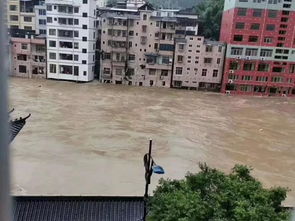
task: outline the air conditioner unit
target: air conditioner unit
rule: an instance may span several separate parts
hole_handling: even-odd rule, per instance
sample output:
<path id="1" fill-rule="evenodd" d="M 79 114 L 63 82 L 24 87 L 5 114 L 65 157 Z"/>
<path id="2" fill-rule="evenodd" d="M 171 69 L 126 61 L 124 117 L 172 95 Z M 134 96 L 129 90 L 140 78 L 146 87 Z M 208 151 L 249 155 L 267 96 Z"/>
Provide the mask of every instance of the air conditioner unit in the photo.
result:
<path id="1" fill-rule="evenodd" d="M 227 90 L 226 93 L 228 95 L 232 94 L 231 93 L 231 91 Z"/>
<path id="2" fill-rule="evenodd" d="M 234 70 L 230 70 L 229 72 L 230 74 L 234 74 Z"/>
<path id="3" fill-rule="evenodd" d="M 235 82 L 231 79 L 229 79 L 228 82 L 229 84 L 233 84 Z"/>

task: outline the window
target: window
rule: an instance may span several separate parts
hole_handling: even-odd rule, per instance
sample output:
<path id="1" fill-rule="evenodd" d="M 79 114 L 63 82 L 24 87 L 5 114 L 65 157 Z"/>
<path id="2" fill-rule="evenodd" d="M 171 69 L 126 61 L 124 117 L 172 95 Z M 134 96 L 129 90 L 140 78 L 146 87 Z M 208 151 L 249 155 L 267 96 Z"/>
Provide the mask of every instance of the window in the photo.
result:
<path id="1" fill-rule="evenodd" d="M 87 64 L 87 61 L 86 60 L 82 60 L 82 64 Z"/>
<path id="2" fill-rule="evenodd" d="M 271 18 L 276 18 L 277 16 L 277 11 L 275 10 L 269 10 L 268 13 L 268 17 Z"/>
<path id="3" fill-rule="evenodd" d="M 273 24 L 267 24 L 266 26 L 266 30 L 269 31 L 274 31 L 275 29 L 275 25 Z"/>
<path id="4" fill-rule="evenodd" d="M 211 45 L 206 45 L 206 47 L 205 51 L 208 52 L 212 52 L 213 50 L 213 46 Z"/>
<path id="5" fill-rule="evenodd" d="M 170 57 L 168 56 L 163 56 L 162 59 L 162 64 L 169 64 L 170 62 Z"/>
<path id="6" fill-rule="evenodd" d="M 10 11 L 16 11 L 17 10 L 17 6 L 15 5 L 10 5 L 10 8 L 9 6 Z"/>
<path id="7" fill-rule="evenodd" d="M 82 53 L 87 53 L 87 49 L 82 49 Z"/>
<path id="8" fill-rule="evenodd" d="M 56 47 L 56 41 L 49 41 L 49 47 Z"/>
<path id="9" fill-rule="evenodd" d="M 46 11 L 52 11 L 52 5 L 47 5 L 46 9 L 48 10 Z"/>
<path id="10" fill-rule="evenodd" d="M 237 22 L 235 28 L 238 29 L 244 29 L 245 27 L 245 23 L 238 22 L 238 24 Z"/>
<path id="11" fill-rule="evenodd" d="M 238 16 L 246 16 L 247 12 L 247 8 L 238 8 L 238 13 L 237 11 Z"/>
<path id="12" fill-rule="evenodd" d="M 217 58 L 217 64 L 220 64 L 221 62 L 221 58 Z"/>
<path id="13" fill-rule="evenodd" d="M 212 58 L 206 58 L 205 56 L 204 61 L 204 63 L 207 64 L 211 64 L 212 62 Z"/>
<path id="14" fill-rule="evenodd" d="M 32 17 L 24 16 L 24 22 L 32 22 Z"/>
<path id="15" fill-rule="evenodd" d="M 286 17 L 282 17 L 281 20 L 281 22 L 288 22 L 289 19 Z"/>
<path id="16" fill-rule="evenodd" d="M 233 47 L 231 49 L 231 55 L 242 55 L 243 53 L 243 48 Z"/>
<path id="17" fill-rule="evenodd" d="M 243 75 L 242 78 L 243 81 L 251 81 L 253 78 L 253 76 L 245 75 Z"/>
<path id="18" fill-rule="evenodd" d="M 49 53 L 49 58 L 52 59 L 56 59 L 56 53 Z"/>
<path id="19" fill-rule="evenodd" d="M 249 36 L 248 42 L 258 42 L 258 36 Z"/>
<path id="20" fill-rule="evenodd" d="M 46 25 L 46 20 L 44 19 L 39 19 L 39 25 Z"/>
<path id="21" fill-rule="evenodd" d="M 82 25 L 83 30 L 84 29 L 87 29 L 87 25 Z"/>
<path id="22" fill-rule="evenodd" d="M 88 16 L 87 13 L 82 13 L 82 17 L 87 17 Z"/>
<path id="23" fill-rule="evenodd" d="M 24 65 L 19 65 L 19 72 L 22 73 L 26 73 L 27 71 L 27 67 Z"/>
<path id="24" fill-rule="evenodd" d="M 239 63 L 235 61 L 231 61 L 229 65 L 229 69 L 232 70 L 239 70 L 240 67 Z"/>
<path id="25" fill-rule="evenodd" d="M 222 46 L 218 46 L 218 52 L 222 52 Z"/>
<path id="26" fill-rule="evenodd" d="M 56 35 L 56 29 L 49 29 L 49 35 Z"/>
<path id="27" fill-rule="evenodd" d="M 87 4 L 87 0 L 83 0 L 83 4 Z"/>
<path id="28" fill-rule="evenodd" d="M 218 75 L 218 70 L 213 70 L 213 77 L 217 77 Z"/>
<path id="29" fill-rule="evenodd" d="M 271 81 L 274 82 L 283 82 L 283 77 L 276 76 L 278 77 L 272 77 Z"/>
<path id="30" fill-rule="evenodd" d="M 247 56 L 257 56 L 258 52 L 258 49 L 252 48 L 247 48 L 245 54 Z"/>
<path id="31" fill-rule="evenodd" d="M 147 20 L 147 15 L 145 14 L 143 14 L 143 20 Z"/>
<path id="32" fill-rule="evenodd" d="M 47 23 L 52 23 L 52 17 L 47 17 Z"/>
<path id="33" fill-rule="evenodd" d="M 156 75 L 156 69 L 149 69 L 149 75 Z"/>
<path id="34" fill-rule="evenodd" d="M 253 17 L 262 17 L 262 9 L 253 9 Z"/>
<path id="35" fill-rule="evenodd" d="M 22 51 L 23 50 L 27 50 L 28 48 L 28 44 L 22 43 L 21 46 Z"/>
<path id="36" fill-rule="evenodd" d="M 40 15 L 44 15 L 45 17 L 46 13 L 46 10 L 44 9 L 39 9 L 38 14 Z"/>
<path id="37" fill-rule="evenodd" d="M 256 78 L 256 82 L 257 81 L 265 82 L 268 81 L 268 77 L 264 76 L 257 76 Z"/>
<path id="38" fill-rule="evenodd" d="M 51 64 L 49 65 L 50 69 L 50 73 L 56 73 L 56 65 L 55 64 Z"/>
<path id="39" fill-rule="evenodd" d="M 273 50 L 271 49 L 261 49 L 260 56 L 265 57 L 271 57 L 272 55 Z"/>
<path id="40" fill-rule="evenodd" d="M 79 49 L 79 43 L 78 42 L 74 42 L 74 49 Z"/>
<path id="41" fill-rule="evenodd" d="M 243 35 L 234 35 L 234 41 L 243 41 Z"/>
<path id="42" fill-rule="evenodd" d="M 74 19 L 74 25 L 79 25 L 79 20 L 78 19 Z"/>
<path id="43" fill-rule="evenodd" d="M 202 69 L 202 76 L 206 76 L 207 74 L 207 69 Z"/>
<path id="44" fill-rule="evenodd" d="M 168 70 L 161 70 L 161 76 L 168 76 Z"/>
<path id="45" fill-rule="evenodd" d="M 258 66 L 258 70 L 257 68 L 258 71 L 269 72 L 269 64 L 265 63 L 259 63 Z"/>
<path id="46" fill-rule="evenodd" d="M 272 43 L 273 42 L 273 38 L 271 37 L 265 37 L 264 39 L 264 43 Z"/>
<path id="47" fill-rule="evenodd" d="M 74 60 L 77 61 L 79 60 L 79 56 L 78 55 L 74 55 Z"/>
<path id="48" fill-rule="evenodd" d="M 32 30 L 32 26 L 24 26 L 24 29 L 27 30 Z"/>
<path id="49" fill-rule="evenodd" d="M 18 16 L 16 15 L 10 15 L 10 20 L 13 21 L 18 21 Z"/>
<path id="50" fill-rule="evenodd" d="M 82 41 L 87 41 L 87 37 L 82 37 Z"/>
<path id="51" fill-rule="evenodd" d="M 176 75 L 182 75 L 182 67 L 176 67 Z"/>
<path id="52" fill-rule="evenodd" d="M 130 61 L 135 61 L 135 55 L 133 54 L 129 54 L 128 59 Z"/>
<path id="53" fill-rule="evenodd" d="M 179 55 L 177 57 L 177 62 L 182 63 L 183 61 L 183 56 Z"/>
<path id="54" fill-rule="evenodd" d="M 255 63 L 251 62 L 245 62 L 243 68 L 243 70 L 248 71 L 254 71 L 255 69 Z"/>
<path id="55" fill-rule="evenodd" d="M 259 30 L 260 28 L 260 24 L 258 23 L 252 23 L 250 29 L 253 30 Z"/>
<path id="56" fill-rule="evenodd" d="M 142 27 L 142 32 L 146 33 L 147 31 L 147 27 L 148 26 L 144 25 Z"/>
<path id="57" fill-rule="evenodd" d="M 104 68 L 103 73 L 105 75 L 110 75 L 111 73 L 111 72 L 110 68 Z"/>
<path id="58" fill-rule="evenodd" d="M 122 75 L 122 69 L 118 68 L 115 69 L 115 74 L 118 75 Z"/>
<path id="59" fill-rule="evenodd" d="M 74 13 L 79 13 L 79 8 L 78 7 L 74 7 Z"/>

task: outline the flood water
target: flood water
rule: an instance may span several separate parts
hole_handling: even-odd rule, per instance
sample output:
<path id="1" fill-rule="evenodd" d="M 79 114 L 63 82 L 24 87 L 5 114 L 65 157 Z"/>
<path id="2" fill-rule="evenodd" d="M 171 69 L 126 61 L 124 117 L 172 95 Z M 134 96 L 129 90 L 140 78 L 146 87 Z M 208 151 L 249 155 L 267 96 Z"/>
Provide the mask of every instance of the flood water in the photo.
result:
<path id="1" fill-rule="evenodd" d="M 32 114 L 25 127 L 12 143 L 12 175 L 13 193 L 19 195 L 121 195 L 144 195 L 144 171 L 142 157 L 148 149 L 148 142 L 151 137 L 154 141 L 153 157 L 157 163 L 165 168 L 166 172 L 164 178 L 182 178 L 187 171 L 198 172 L 198 162 L 205 162 L 228 173 L 236 163 L 251 165 L 254 169 L 253 174 L 268 187 L 281 185 L 291 189 L 285 204 L 295 206 L 295 99 L 285 98 L 235 97 L 212 93 L 206 93 L 193 91 L 109 85 L 102 85 L 96 82 L 85 84 L 45 80 L 35 80 L 10 78 L 10 107 L 16 109 L 11 116 L 16 117 Z M 161 176 L 153 174 L 151 187 L 154 188 Z"/>

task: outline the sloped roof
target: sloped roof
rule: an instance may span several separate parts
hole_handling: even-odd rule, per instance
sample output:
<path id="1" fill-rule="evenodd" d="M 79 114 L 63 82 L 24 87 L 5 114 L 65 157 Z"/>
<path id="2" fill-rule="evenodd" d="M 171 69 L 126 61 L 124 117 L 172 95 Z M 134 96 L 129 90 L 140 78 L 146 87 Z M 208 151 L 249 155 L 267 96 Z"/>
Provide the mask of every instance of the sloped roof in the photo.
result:
<path id="1" fill-rule="evenodd" d="M 143 197 L 109 197 L 75 196 L 18 196 L 13 198 L 15 206 L 13 211 L 14 221 L 137 221 L 142 220 L 144 205 Z"/>
<path id="2" fill-rule="evenodd" d="M 24 118 L 20 118 L 9 122 L 10 132 L 10 141 L 11 143 L 18 134 L 24 126 L 26 123 L 26 119 L 27 119 L 32 115 L 28 115 L 28 116 Z"/>

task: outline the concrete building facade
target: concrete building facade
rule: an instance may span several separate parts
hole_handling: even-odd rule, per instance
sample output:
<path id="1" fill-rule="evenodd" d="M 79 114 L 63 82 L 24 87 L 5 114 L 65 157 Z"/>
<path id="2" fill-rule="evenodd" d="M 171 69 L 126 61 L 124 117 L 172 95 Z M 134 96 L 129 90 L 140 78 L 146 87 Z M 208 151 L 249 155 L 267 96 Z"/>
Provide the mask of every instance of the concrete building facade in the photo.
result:
<path id="1" fill-rule="evenodd" d="M 208 74 L 216 69 L 218 70 L 217 77 L 208 77 L 196 76 L 195 69 L 202 69 L 203 62 L 197 63 L 189 61 L 188 57 L 198 58 L 199 60 L 203 60 L 204 53 L 200 52 L 204 51 L 204 38 L 198 36 L 198 16 L 187 11 L 171 10 L 155 10 L 150 4 L 141 4 L 140 7 L 131 6 L 131 2 L 127 2 L 126 8 L 106 8 L 101 11 L 101 35 L 100 37 L 102 57 L 100 78 L 103 83 L 124 84 L 140 86 L 175 87 L 187 87 L 198 88 L 202 80 L 210 84 L 220 84 L 224 50 L 224 44 L 213 44 L 214 54 L 210 52 L 211 63 L 205 63 L 208 68 Z M 191 69 L 192 71 L 185 72 L 185 75 L 180 74 L 179 69 L 180 65 L 185 70 Z M 185 46 L 187 41 L 190 41 L 188 45 L 181 50 L 177 48 L 179 44 Z M 175 60 L 181 56 L 183 56 L 183 64 Z M 201 48 L 190 50 L 191 44 L 194 47 L 200 46 Z M 187 83 L 187 78 L 195 78 L 199 80 L 192 80 Z M 213 64 L 213 59 L 216 63 L 218 58 L 220 58 L 218 65 Z M 221 51 L 215 53 L 215 49 L 221 47 Z M 206 84 L 206 88 L 210 87 Z"/>
<path id="2" fill-rule="evenodd" d="M 28 78 L 46 78 L 46 44 L 45 39 L 29 38 L 11 38 L 11 75 L 14 76 Z"/>
<path id="3" fill-rule="evenodd" d="M 278 96 L 295 96 L 295 2 L 288 0 L 270 0 L 266 1 L 234 0 L 225 0 L 221 31 L 220 36 L 220 40 L 227 43 L 227 47 L 225 67 L 222 89 L 223 93 L 239 94 L 258 95 L 267 96 L 271 95 Z"/>
<path id="4" fill-rule="evenodd" d="M 94 80 L 95 54 L 97 34 L 96 19 L 96 0 L 46 0 L 46 4 L 47 28 L 46 32 L 47 40 L 47 53 L 48 61 L 47 66 L 48 74 L 48 78 L 53 79 L 77 81 L 84 82 L 88 82 Z"/>
<path id="5" fill-rule="evenodd" d="M 178 38 L 176 41 L 175 56 L 174 61 L 175 65 L 174 66 L 172 86 L 174 87 L 178 87 L 194 89 L 199 89 L 214 90 L 219 91 L 221 88 L 221 83 L 223 71 L 224 56 L 226 48 L 225 44 L 218 42 L 205 40 L 203 36 L 196 36 L 190 35 L 183 38 Z"/>
<path id="6" fill-rule="evenodd" d="M 25 0 L 11 0 L 9 1 L 8 2 L 7 13 L 7 17 L 8 27 L 12 29 L 14 29 L 35 30 L 35 12 L 34 7 L 37 5 L 41 5 L 45 2 L 42 0 L 33 0 L 29 1 Z"/>
<path id="7" fill-rule="evenodd" d="M 46 7 L 45 3 L 41 5 L 36 5 L 35 8 L 35 27 L 36 35 L 46 35 Z"/>

